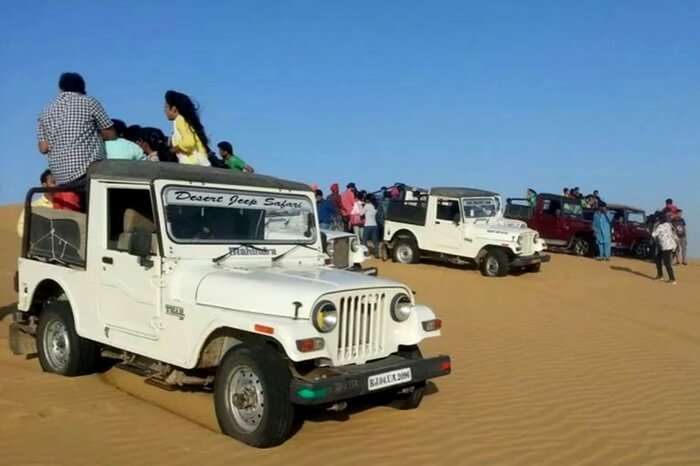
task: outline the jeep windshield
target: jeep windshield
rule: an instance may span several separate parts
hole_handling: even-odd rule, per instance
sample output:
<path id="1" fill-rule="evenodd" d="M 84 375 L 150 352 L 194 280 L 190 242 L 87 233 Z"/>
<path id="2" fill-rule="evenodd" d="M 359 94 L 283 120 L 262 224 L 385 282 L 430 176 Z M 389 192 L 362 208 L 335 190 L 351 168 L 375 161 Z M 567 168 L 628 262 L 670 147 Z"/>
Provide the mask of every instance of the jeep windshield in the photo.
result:
<path id="1" fill-rule="evenodd" d="M 273 193 L 264 193 L 247 191 L 181 187 L 173 187 L 164 188 L 163 197 L 167 233 L 172 240 L 178 243 L 245 244 L 310 244 L 316 240 L 316 222 L 313 204 L 308 197 Z"/>
<path id="2" fill-rule="evenodd" d="M 633 223 L 643 225 L 647 224 L 646 223 L 646 217 L 645 212 L 641 211 L 628 211 L 627 214 L 627 220 L 629 223 Z"/>
<path id="3" fill-rule="evenodd" d="M 491 197 L 486 197 L 484 198 L 463 198 L 462 201 L 464 211 L 464 215 L 466 219 L 474 218 L 495 217 L 500 208 L 500 203 L 498 199 Z"/>

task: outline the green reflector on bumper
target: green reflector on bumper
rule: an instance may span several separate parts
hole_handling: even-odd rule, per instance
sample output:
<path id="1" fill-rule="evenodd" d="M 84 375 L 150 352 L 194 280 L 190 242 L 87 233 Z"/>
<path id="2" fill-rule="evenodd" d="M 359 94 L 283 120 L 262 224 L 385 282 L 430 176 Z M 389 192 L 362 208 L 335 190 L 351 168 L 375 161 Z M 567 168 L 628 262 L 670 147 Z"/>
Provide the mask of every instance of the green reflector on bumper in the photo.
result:
<path id="1" fill-rule="evenodd" d="M 325 397 L 328 393 L 328 388 L 310 389 L 312 388 L 303 388 L 299 390 L 298 389 L 297 394 L 302 398 L 308 400 L 314 399 L 321 398 Z"/>

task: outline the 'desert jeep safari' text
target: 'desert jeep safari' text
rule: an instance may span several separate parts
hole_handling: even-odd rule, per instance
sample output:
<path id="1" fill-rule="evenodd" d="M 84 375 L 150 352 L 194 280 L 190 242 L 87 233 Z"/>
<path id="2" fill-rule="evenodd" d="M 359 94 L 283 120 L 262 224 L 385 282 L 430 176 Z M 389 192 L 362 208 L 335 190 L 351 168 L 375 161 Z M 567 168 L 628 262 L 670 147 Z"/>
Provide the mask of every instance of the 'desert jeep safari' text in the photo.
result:
<path id="1" fill-rule="evenodd" d="M 26 205 L 24 245 L 18 265 L 18 310 L 11 328 L 10 342 L 15 353 L 37 352 L 43 370 L 70 376 L 93 372 L 105 358 L 145 377 L 148 382 L 167 388 L 187 386 L 213 390 L 216 415 L 223 433 L 260 448 L 279 444 L 291 435 L 296 408 L 300 405 L 316 405 L 340 410 L 347 400 L 379 391 L 392 396 L 395 406 L 414 409 L 421 403 L 427 380 L 451 372 L 449 356 L 423 358 L 417 346 L 423 339 L 440 335 L 441 322 L 429 308 L 415 303 L 412 291 L 401 283 L 331 268 L 322 247 L 313 192 L 305 185 L 269 177 L 181 165 L 140 162 L 106 161 L 92 164 L 82 187 L 88 200 L 87 213 L 37 208 Z"/>
<path id="2" fill-rule="evenodd" d="M 504 276 L 514 269 L 523 269 L 536 272 L 540 270 L 541 263 L 549 261 L 550 257 L 544 253 L 545 245 L 536 231 L 529 229 L 524 222 L 503 218 L 504 205 L 500 195 L 485 190 L 454 187 L 443 188 L 439 187 L 428 190 L 407 190 L 403 199 L 390 202 L 386 217 L 384 239 L 395 262 L 414 263 L 424 256 L 440 259 L 459 264 L 468 263 L 476 264 L 484 276 L 495 277 Z"/>

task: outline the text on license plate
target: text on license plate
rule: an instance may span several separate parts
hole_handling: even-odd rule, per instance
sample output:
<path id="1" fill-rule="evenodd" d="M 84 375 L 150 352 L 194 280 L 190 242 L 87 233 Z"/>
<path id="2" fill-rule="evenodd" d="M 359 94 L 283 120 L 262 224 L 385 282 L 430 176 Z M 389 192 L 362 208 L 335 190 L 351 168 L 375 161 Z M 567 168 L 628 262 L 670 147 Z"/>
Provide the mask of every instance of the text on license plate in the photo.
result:
<path id="1" fill-rule="evenodd" d="M 412 380 L 411 368 L 404 368 L 402 369 L 396 370 L 368 377 L 368 390 L 371 391 L 395 385 L 406 383 Z"/>

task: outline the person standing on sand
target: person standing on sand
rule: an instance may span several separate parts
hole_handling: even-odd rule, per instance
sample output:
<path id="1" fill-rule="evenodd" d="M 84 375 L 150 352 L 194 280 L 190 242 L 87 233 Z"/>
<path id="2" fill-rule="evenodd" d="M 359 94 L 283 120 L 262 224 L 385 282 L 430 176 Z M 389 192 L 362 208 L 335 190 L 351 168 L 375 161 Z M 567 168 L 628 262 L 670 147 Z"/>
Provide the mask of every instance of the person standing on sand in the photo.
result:
<path id="1" fill-rule="evenodd" d="M 356 184 L 351 182 L 347 185 L 346 190 L 342 193 L 341 198 L 341 210 L 342 216 L 346 226 L 347 230 L 352 232 L 353 230 L 350 220 L 350 217 L 356 202 Z"/>
<path id="2" fill-rule="evenodd" d="M 676 236 L 678 239 L 678 247 L 675 256 L 675 265 L 687 265 L 687 234 L 686 223 L 682 214 L 683 213 L 682 209 L 678 209 L 675 217 L 673 218 L 672 223 Z"/>
<path id="3" fill-rule="evenodd" d="M 657 273 L 656 280 L 660 280 L 663 278 L 662 263 L 665 267 L 669 278 L 668 282 L 674 285 L 677 283 L 672 266 L 672 255 L 677 246 L 676 239 L 671 222 L 671 212 L 663 212 L 660 221 L 653 231 L 651 236 L 657 241 L 657 248 L 656 263 Z"/>
<path id="4" fill-rule="evenodd" d="M 606 207 L 604 204 L 599 206 L 593 217 L 593 229 L 598 249 L 598 255 L 597 260 L 610 261 L 611 249 L 612 226 L 608 216 Z"/>

